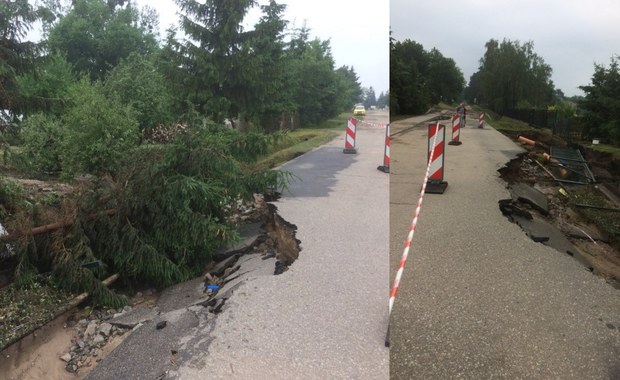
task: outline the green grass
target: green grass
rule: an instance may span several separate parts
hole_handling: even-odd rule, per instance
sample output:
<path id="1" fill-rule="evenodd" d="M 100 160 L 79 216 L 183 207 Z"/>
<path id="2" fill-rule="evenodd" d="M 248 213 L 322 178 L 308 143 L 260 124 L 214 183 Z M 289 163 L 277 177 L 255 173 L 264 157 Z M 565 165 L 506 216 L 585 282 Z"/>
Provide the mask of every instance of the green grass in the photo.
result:
<path id="1" fill-rule="evenodd" d="M 346 128 L 348 118 L 352 116 L 352 113 L 342 113 L 336 117 L 328 120 L 318 125 L 313 125 L 302 128 L 303 129 L 330 129 L 345 130 Z"/>
<path id="2" fill-rule="evenodd" d="M 340 134 L 340 131 L 346 130 L 347 120 L 351 114 L 344 113 L 334 118 L 326 121 L 318 125 L 300 128 L 295 130 L 286 132 L 278 144 L 271 149 L 270 153 L 260 158 L 253 166 L 255 169 L 262 170 L 273 168 L 332 140 Z"/>
<path id="3" fill-rule="evenodd" d="M 616 159 L 620 159 L 620 147 L 612 146 L 614 145 L 604 144 L 596 144 L 598 145 L 589 144 L 588 147 L 594 150 L 602 152 L 611 153 L 614 157 Z"/>
<path id="4" fill-rule="evenodd" d="M 262 170 L 269 169 L 292 159 L 330 141 L 340 133 L 332 129 L 303 128 L 293 131 L 287 132 L 278 145 L 273 148 L 269 154 L 259 159 L 254 165 L 255 169 Z"/>
<path id="5" fill-rule="evenodd" d="M 506 131 L 517 132 L 524 131 L 533 129 L 527 123 L 514 119 L 507 117 L 495 118 L 491 118 L 491 120 L 488 120 L 488 115 L 486 121 L 490 126 L 499 131 Z"/>

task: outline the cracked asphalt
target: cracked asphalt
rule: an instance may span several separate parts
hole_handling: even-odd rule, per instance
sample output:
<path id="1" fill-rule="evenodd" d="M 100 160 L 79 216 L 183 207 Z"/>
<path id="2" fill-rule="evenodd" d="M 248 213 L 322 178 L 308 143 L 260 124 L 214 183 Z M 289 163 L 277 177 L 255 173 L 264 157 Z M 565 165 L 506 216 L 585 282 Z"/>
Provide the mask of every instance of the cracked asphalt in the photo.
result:
<path id="1" fill-rule="evenodd" d="M 213 379 L 387 379 L 389 375 L 389 350 L 383 345 L 387 326 L 388 264 L 388 215 L 389 176 L 376 168 L 383 163 L 385 129 L 367 123 L 387 124 L 388 111 L 370 111 L 364 124 L 358 126 L 356 145 L 358 154 L 343 154 L 345 130 L 339 138 L 283 165 L 281 169 L 294 173 L 298 178 L 275 204 L 283 218 L 298 227 L 297 237 L 301 242 L 302 251 L 289 270 L 278 276 L 263 276 L 248 281 L 237 289 L 216 321 L 210 335 L 212 339 L 201 353 L 193 352 L 194 359 L 185 362 L 170 376 L 181 379 L 207 378 Z"/>
<path id="2" fill-rule="evenodd" d="M 500 378 L 523 379 L 620 379 L 620 292 L 602 279 L 585 270 L 574 258 L 531 240 L 517 225 L 509 222 L 499 211 L 498 200 L 511 197 L 497 170 L 523 149 L 492 128 L 478 129 L 470 119 L 466 128 L 461 130 L 461 146 L 445 146 L 444 180 L 449 184 L 444 194 L 426 194 L 406 267 L 391 318 L 390 379 L 477 379 Z M 426 169 L 427 123 L 416 127 L 430 117 L 426 116 L 392 123 L 392 158 L 390 180 L 390 265 L 392 280 L 401 256 Z M 446 142 L 450 140 L 450 121 L 446 120 Z"/>

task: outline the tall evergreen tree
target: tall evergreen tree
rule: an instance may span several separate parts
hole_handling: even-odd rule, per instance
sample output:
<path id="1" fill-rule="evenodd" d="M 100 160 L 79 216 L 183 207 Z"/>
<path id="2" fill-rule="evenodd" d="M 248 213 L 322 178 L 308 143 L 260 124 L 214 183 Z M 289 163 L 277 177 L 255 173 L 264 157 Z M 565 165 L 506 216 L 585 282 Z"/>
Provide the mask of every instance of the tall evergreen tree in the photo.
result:
<path id="1" fill-rule="evenodd" d="M 186 61 L 186 68 L 193 79 L 192 84 L 192 89 L 189 100 L 197 106 L 198 110 L 210 116 L 216 121 L 222 121 L 226 118 L 233 117 L 234 110 L 232 106 L 234 94 L 243 83 L 243 68 L 238 60 L 243 61 L 241 51 L 242 45 L 250 39 L 250 33 L 243 30 L 242 23 L 249 10 L 257 4 L 255 0 L 207 0 L 203 2 L 196 0 L 175 0 L 181 11 L 181 23 L 183 30 L 188 37 L 180 52 Z"/>
<path id="2" fill-rule="evenodd" d="M 366 108 L 370 108 L 372 106 L 376 106 L 377 102 L 375 91 L 373 87 L 372 86 L 367 89 L 366 88 L 365 94 L 364 105 Z"/>
<path id="3" fill-rule="evenodd" d="M 291 99 L 291 92 L 287 82 L 287 63 L 284 53 L 284 32 L 287 22 L 281 17 L 286 7 L 271 0 L 268 5 L 261 6 L 262 16 L 249 36 L 248 40 L 241 45 L 240 62 L 242 68 L 240 81 L 233 83 L 230 93 L 233 113 L 242 121 L 269 126 L 271 120 L 277 119 L 282 112 L 294 109 Z"/>
<path id="4" fill-rule="evenodd" d="M 342 66 L 336 70 L 336 74 L 341 78 L 341 86 L 338 91 L 342 110 L 349 110 L 353 105 L 362 101 L 363 99 L 363 93 L 361 85 L 359 82 L 359 78 L 353 67 Z"/>
<path id="5" fill-rule="evenodd" d="M 38 48 L 35 43 L 23 40 L 35 21 L 42 18 L 49 19 L 51 15 L 48 9 L 43 7 L 35 8 L 26 0 L 0 1 L 0 119 L 6 123 L 15 115 L 21 113 L 22 109 L 28 101 L 21 91 L 17 78 L 20 75 L 33 71 L 36 57 L 38 56 Z"/>
<path id="6" fill-rule="evenodd" d="M 383 108 L 389 105 L 389 92 L 385 93 L 383 92 L 381 92 L 377 100 L 377 105 L 379 108 Z"/>
<path id="7" fill-rule="evenodd" d="M 337 82 L 337 76 L 334 70 L 334 62 L 329 41 L 322 41 L 317 38 L 308 41 L 309 31 L 304 27 L 297 31 L 291 40 L 287 51 L 291 60 L 292 77 L 290 83 L 294 91 L 293 96 L 302 124 L 313 125 L 339 114 L 342 110 L 339 106 L 339 98 Z"/>

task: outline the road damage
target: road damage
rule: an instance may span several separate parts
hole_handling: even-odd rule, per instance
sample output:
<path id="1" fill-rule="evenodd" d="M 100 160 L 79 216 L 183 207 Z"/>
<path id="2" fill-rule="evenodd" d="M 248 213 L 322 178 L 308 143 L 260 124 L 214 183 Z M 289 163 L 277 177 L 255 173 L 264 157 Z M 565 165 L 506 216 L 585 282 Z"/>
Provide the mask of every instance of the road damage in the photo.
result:
<path id="1" fill-rule="evenodd" d="M 608 156 L 583 147 L 568 148 L 563 141 L 539 131 L 520 132 L 519 136 L 509 135 L 526 148 L 526 152 L 520 154 L 499 170 L 502 178 L 507 182 L 512 198 L 499 201 L 499 208 L 511 221 L 519 225 L 532 240 L 552 247 L 561 252 L 572 256 L 588 270 L 603 277 L 614 286 L 620 288 L 620 239 L 613 212 L 618 206 L 614 200 L 620 192 L 620 179 L 617 174 L 620 163 Z"/>

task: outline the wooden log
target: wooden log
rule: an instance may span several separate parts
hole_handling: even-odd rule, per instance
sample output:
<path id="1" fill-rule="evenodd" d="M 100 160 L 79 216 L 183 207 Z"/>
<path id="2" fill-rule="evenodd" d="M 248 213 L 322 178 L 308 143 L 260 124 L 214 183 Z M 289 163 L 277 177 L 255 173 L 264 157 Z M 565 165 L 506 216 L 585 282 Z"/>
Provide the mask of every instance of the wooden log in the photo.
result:
<path id="1" fill-rule="evenodd" d="M 74 221 L 64 221 L 60 222 L 57 222 L 37 227 L 31 229 L 26 231 L 14 231 L 11 233 L 1 236 L 0 237 L 0 241 L 7 240 L 13 240 L 22 237 L 27 236 L 31 236 L 54 231 L 64 228 L 72 226 L 74 223 Z M 109 209 L 104 212 L 104 214 L 110 216 L 116 213 L 116 209 Z M 87 220 L 93 220 L 97 218 L 99 214 L 92 214 L 88 216 Z"/>

